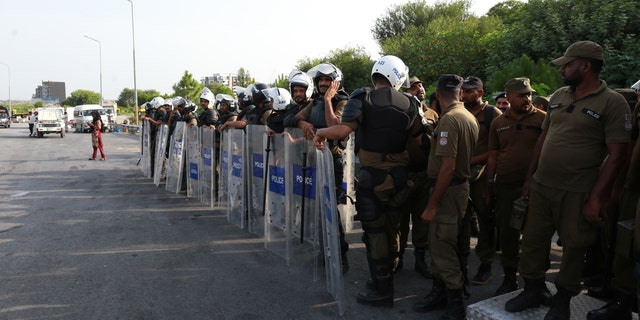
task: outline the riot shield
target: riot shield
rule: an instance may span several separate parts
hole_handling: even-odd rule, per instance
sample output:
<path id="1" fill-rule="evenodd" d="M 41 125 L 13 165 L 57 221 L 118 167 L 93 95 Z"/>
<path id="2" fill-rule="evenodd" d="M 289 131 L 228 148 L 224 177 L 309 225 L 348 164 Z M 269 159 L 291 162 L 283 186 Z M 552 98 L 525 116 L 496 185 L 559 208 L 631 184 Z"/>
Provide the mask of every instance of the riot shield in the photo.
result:
<path id="1" fill-rule="evenodd" d="M 283 134 L 275 134 L 267 138 L 267 143 L 270 155 L 266 161 L 268 167 L 267 190 L 265 197 L 265 246 L 268 250 L 285 259 L 288 265 L 290 256 L 287 250 L 288 241 L 290 237 L 289 224 L 290 215 L 289 205 L 286 186 L 292 183 L 288 180 L 285 173 L 286 169 L 285 141 Z"/>
<path id="2" fill-rule="evenodd" d="M 150 148 L 151 150 L 150 143 L 150 124 L 148 120 L 144 120 L 142 124 L 142 132 L 141 136 L 142 140 L 142 146 L 141 159 L 140 166 L 142 171 L 145 178 L 151 178 L 151 163 Z"/>
<path id="3" fill-rule="evenodd" d="M 245 161 L 244 156 L 245 152 L 245 134 L 243 129 L 227 128 L 229 148 L 230 171 L 228 183 L 229 191 L 229 206 L 227 218 L 229 222 L 243 229 L 246 227 L 246 185 L 244 180 L 245 174 Z"/>
<path id="4" fill-rule="evenodd" d="M 321 209 L 322 233 L 324 246 L 324 252 L 325 272 L 328 291 L 332 294 L 336 301 L 338 308 L 339 315 L 344 315 L 346 304 L 341 258 L 341 249 L 339 237 L 339 223 L 341 223 L 338 216 L 336 200 L 334 176 L 333 157 L 329 149 L 322 151 L 316 150 L 318 161 L 318 199 Z"/>
<path id="5" fill-rule="evenodd" d="M 354 151 L 355 141 L 355 134 L 353 131 L 349 136 L 349 137 L 346 147 L 343 151 L 343 166 L 344 176 L 342 185 L 347 197 L 343 199 L 335 199 L 338 203 L 338 210 L 340 211 L 340 215 L 345 232 L 349 232 L 353 230 L 355 211 L 355 203 L 352 203 L 350 199 L 355 200 L 355 182 L 354 184 L 355 168 L 356 165 L 355 160 L 356 156 Z"/>
<path id="6" fill-rule="evenodd" d="M 156 144 L 154 169 L 154 183 L 157 188 L 160 184 L 162 177 L 166 174 L 165 172 L 166 154 L 168 138 L 168 133 L 169 129 L 168 126 L 163 124 L 158 126 L 157 130 L 156 140 Z"/>
<path id="7" fill-rule="evenodd" d="M 184 161 L 184 149 L 185 127 L 186 122 L 177 122 L 173 134 L 172 133 L 169 149 L 169 157 L 167 165 L 166 180 L 166 190 L 178 194 L 181 190 L 182 186 Z"/>
<path id="8" fill-rule="evenodd" d="M 203 126 L 201 130 L 201 155 L 200 180 L 202 191 L 201 202 L 211 207 L 215 206 L 216 178 L 215 140 L 215 134 L 214 130 L 207 126 Z"/>
<path id="9" fill-rule="evenodd" d="M 186 169 L 188 173 L 186 181 L 187 183 L 187 197 L 192 197 L 200 200 L 201 196 L 201 186 L 199 177 L 200 171 L 201 152 L 200 147 L 200 128 L 196 126 L 187 126 L 185 130 L 185 140 L 187 164 Z"/>
<path id="10" fill-rule="evenodd" d="M 304 266 L 309 266 L 313 268 L 313 278 L 316 282 L 319 278 L 319 267 L 321 263 L 321 256 L 319 233 L 320 229 L 319 208 L 316 199 L 316 153 L 312 142 L 305 139 L 301 130 L 297 128 L 286 128 L 285 133 L 285 171 L 286 181 L 292 182 L 285 186 L 289 202 L 289 209 L 287 213 L 289 217 L 289 228 L 291 237 L 288 242 L 289 263 Z"/>
<path id="11" fill-rule="evenodd" d="M 230 151 L 229 151 L 231 144 L 229 138 L 228 130 L 220 132 L 220 142 L 218 178 L 218 195 L 217 199 L 219 206 L 224 207 L 229 207 L 229 191 L 230 159 Z"/>
<path id="12" fill-rule="evenodd" d="M 265 181 L 265 164 L 265 160 L 270 156 L 270 152 L 266 149 L 267 141 L 266 133 L 267 127 L 263 125 L 247 125 L 246 129 L 247 147 L 247 172 L 246 177 L 248 193 L 247 201 L 248 211 L 248 231 L 261 237 L 264 237 L 265 231 L 264 217 Z"/>

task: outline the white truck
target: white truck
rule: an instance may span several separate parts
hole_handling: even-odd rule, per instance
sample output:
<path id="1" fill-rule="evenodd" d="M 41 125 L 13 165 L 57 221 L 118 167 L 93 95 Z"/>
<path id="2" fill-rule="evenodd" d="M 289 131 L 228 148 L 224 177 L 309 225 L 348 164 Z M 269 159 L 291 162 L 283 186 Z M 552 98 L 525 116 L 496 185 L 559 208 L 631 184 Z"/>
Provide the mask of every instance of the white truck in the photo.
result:
<path id="1" fill-rule="evenodd" d="M 87 124 L 92 122 L 93 118 L 91 112 L 95 110 L 100 114 L 103 124 L 108 124 L 108 117 L 103 107 L 99 105 L 95 104 L 88 104 L 86 105 L 81 105 L 75 106 L 73 114 L 74 122 L 75 132 L 90 132 L 91 127 Z"/>
<path id="2" fill-rule="evenodd" d="M 38 109 L 37 108 L 38 114 L 37 120 L 34 126 L 34 131 L 37 132 L 37 137 L 42 138 L 46 134 L 54 133 L 56 134 L 60 134 L 61 138 L 64 138 L 65 134 L 64 108 L 57 106 L 46 106 Z"/>
<path id="3" fill-rule="evenodd" d="M 105 111 L 107 115 L 107 122 L 105 122 L 106 126 L 111 124 L 116 123 L 117 115 L 117 111 L 118 107 L 117 106 L 117 102 L 113 101 L 105 101 L 103 104 L 103 108 Z"/>

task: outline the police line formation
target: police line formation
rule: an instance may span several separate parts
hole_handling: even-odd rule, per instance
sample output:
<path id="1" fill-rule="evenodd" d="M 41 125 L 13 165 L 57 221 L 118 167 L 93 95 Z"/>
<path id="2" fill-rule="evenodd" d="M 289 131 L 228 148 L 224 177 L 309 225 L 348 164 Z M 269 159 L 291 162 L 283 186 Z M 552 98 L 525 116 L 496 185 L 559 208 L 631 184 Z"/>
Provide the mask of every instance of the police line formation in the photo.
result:
<path id="1" fill-rule="evenodd" d="M 386 55 L 374 63 L 371 73 L 372 86 L 345 93 L 341 69 L 330 63 L 322 63 L 305 72 L 297 70 L 290 73 L 288 90 L 259 83 L 236 89 L 237 98 L 203 89 L 200 99 L 201 113 L 197 115 L 197 105 L 181 97 L 166 99 L 157 97 L 146 104 L 147 114 L 143 119 L 141 168 L 145 177 L 152 178 L 157 187 L 164 178 L 167 191 L 183 192 L 207 205 L 226 208 L 228 221 L 264 238 L 266 248 L 293 264 L 307 266 L 314 280 L 320 279 L 322 269 L 341 316 L 346 308 L 343 275 L 349 268 L 344 233 L 352 230 L 354 219 L 361 222 L 369 272 L 366 292 L 359 293 L 356 302 L 370 306 L 393 307 L 394 298 L 393 274 L 403 268 L 403 257 L 410 231 L 415 257 L 415 271 L 432 281 L 432 288 L 413 305 L 416 312 L 446 309 L 441 319 L 465 319 L 468 313 L 463 300 L 469 295 L 469 284 L 485 285 L 493 279 L 492 264 L 498 253 L 505 277 L 494 297 L 521 289 L 516 274 L 520 273 L 525 289 L 505 303 L 504 309 L 513 315 L 545 305 L 550 307 L 544 319 L 571 319 L 570 300 L 587 285 L 589 294 L 608 299 L 606 306 L 588 312 L 587 319 L 629 319 L 637 303 L 635 271 L 640 269 L 633 257 L 633 236 L 603 238 L 605 229 L 617 230 L 616 223 L 635 219 L 640 190 L 640 147 L 628 148 L 638 136 L 638 112 L 631 113 L 630 102 L 599 78 L 605 60 L 603 47 L 588 40 L 571 44 L 562 56 L 553 60 L 566 84 L 548 97 L 532 98 L 535 93 L 526 75 L 509 80 L 494 106 L 483 100 L 484 88 L 480 77 L 442 74 L 427 106 L 423 85 L 398 56 Z M 555 232 L 563 249 L 553 295 L 544 279 L 550 266 L 550 246 Z M 476 227 L 478 242 L 474 250 L 481 263 L 473 278 L 469 278 L 470 235 Z M 606 251 L 606 262 L 584 257 L 589 250 Z M 590 284 L 583 276 L 592 265 L 601 267 L 590 275 L 599 275 Z M 633 224 L 617 233 L 633 234 Z M 638 94 L 640 81 L 631 86 Z"/>

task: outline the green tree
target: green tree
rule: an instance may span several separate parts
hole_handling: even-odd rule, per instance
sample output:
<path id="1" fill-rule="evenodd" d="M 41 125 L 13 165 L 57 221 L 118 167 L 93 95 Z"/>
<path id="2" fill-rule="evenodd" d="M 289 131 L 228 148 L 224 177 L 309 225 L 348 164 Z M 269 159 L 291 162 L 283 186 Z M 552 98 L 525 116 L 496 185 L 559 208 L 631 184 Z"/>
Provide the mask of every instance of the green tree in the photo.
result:
<path id="1" fill-rule="evenodd" d="M 199 97 L 203 86 L 194 78 L 192 74 L 185 70 L 183 76 L 178 83 L 174 84 L 172 88 L 173 88 L 174 92 L 174 96 L 180 96 L 190 100 L 191 101 L 199 101 Z"/>
<path id="2" fill-rule="evenodd" d="M 71 93 L 70 97 L 65 100 L 61 103 L 64 106 L 74 106 L 86 104 L 100 104 L 100 94 L 92 91 L 88 90 L 79 89 Z"/>
<path id="3" fill-rule="evenodd" d="M 470 16 L 469 10 L 472 2 L 468 0 L 459 0 L 447 3 L 443 2 L 438 2 L 432 6 L 427 5 L 426 0 L 417 0 L 405 4 L 393 6 L 386 11 L 385 15 L 377 19 L 372 29 L 373 37 L 381 47 L 386 40 L 401 35 L 410 27 L 426 27 L 434 20 L 440 17 L 445 16 L 464 21 Z"/>
<path id="4" fill-rule="evenodd" d="M 288 76 L 284 74 L 280 74 L 275 80 L 274 83 L 268 85 L 272 86 L 270 87 L 274 87 L 283 88 L 289 90 L 289 85 Z"/>
<path id="5" fill-rule="evenodd" d="M 484 69 L 486 56 L 492 47 L 492 42 L 502 25 L 497 18 L 472 16 L 462 13 L 458 13 L 450 16 L 441 16 L 433 20 L 426 26 L 411 26 L 400 35 L 386 40 L 381 47 L 384 54 L 391 54 L 399 57 L 408 65 L 411 76 L 417 76 L 424 82 L 425 87 L 436 82 L 439 76 L 444 73 L 454 73 L 463 76 L 475 75 L 485 80 L 487 74 Z M 462 7 L 458 10 L 467 10 Z"/>
<path id="6" fill-rule="evenodd" d="M 42 101 L 38 101 L 34 103 L 34 108 L 41 108 L 43 106 L 43 102 Z"/>
<path id="7" fill-rule="evenodd" d="M 245 87 L 245 88 L 250 84 L 255 82 L 255 81 L 251 76 L 248 70 L 243 69 L 245 68 L 240 68 L 237 73 L 234 85 L 237 86 Z"/>
<path id="8" fill-rule="evenodd" d="M 640 50 L 640 44 L 637 40 L 640 27 L 640 10 L 637 9 L 638 1 L 626 0 L 530 0 L 519 9 L 494 44 L 496 48 L 490 52 L 487 66 L 490 72 L 498 70 L 505 64 L 525 54 L 535 60 L 542 59 L 549 61 L 561 55 L 570 44 L 579 40 L 590 40 L 601 44 L 605 50 L 605 57 L 607 61 L 601 76 L 613 87 L 627 86 L 632 80 L 640 78 L 640 61 L 635 57 Z"/>
<path id="9" fill-rule="evenodd" d="M 499 70 L 492 74 L 484 87 L 488 87 L 490 92 L 504 91 L 504 84 L 509 80 L 516 77 L 526 77 L 530 79 L 531 85 L 536 91 L 535 95 L 548 96 L 560 86 L 562 85 L 562 80 L 557 69 L 549 64 L 546 60 L 540 59 L 536 62 L 525 54 L 520 57 L 505 65 Z"/>
<path id="10" fill-rule="evenodd" d="M 129 88 L 124 88 L 121 92 L 116 102 L 117 102 L 118 106 L 125 107 L 132 107 L 134 103 L 134 90 Z"/>
<path id="11" fill-rule="evenodd" d="M 206 87 L 210 89 L 213 93 L 215 95 L 219 94 L 223 94 L 234 95 L 233 90 L 227 86 L 223 84 L 215 82 L 213 82 L 206 85 Z"/>

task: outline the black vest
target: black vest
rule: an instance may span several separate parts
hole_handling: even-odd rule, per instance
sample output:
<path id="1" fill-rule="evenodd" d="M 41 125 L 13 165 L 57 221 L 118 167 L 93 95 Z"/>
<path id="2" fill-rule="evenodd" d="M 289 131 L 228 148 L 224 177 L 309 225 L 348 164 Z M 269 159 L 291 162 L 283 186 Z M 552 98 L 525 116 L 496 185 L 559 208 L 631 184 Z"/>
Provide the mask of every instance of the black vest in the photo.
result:
<path id="1" fill-rule="evenodd" d="M 375 90 L 368 89 L 363 91 L 363 93 L 354 98 L 360 99 L 362 103 L 363 122 L 360 123 L 356 134 L 356 144 L 363 149 L 369 151 L 386 154 L 398 153 L 403 152 L 406 148 L 406 142 L 409 137 L 409 130 L 417 112 L 416 106 L 412 106 L 413 101 L 407 96 L 392 88 L 384 88 Z"/>

